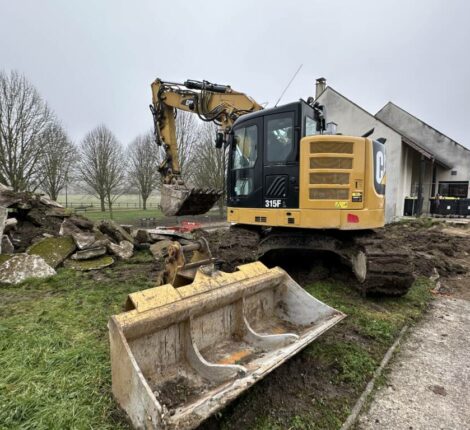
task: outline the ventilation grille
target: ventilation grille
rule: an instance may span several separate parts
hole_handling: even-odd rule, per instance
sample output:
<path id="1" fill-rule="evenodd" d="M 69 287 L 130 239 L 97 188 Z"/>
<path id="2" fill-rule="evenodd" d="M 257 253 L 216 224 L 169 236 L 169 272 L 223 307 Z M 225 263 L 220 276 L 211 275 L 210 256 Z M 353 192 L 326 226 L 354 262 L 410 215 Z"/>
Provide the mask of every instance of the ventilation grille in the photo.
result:
<path id="1" fill-rule="evenodd" d="M 267 222 L 267 218 L 264 216 L 255 216 L 255 222 L 260 222 L 265 223 Z"/>
<path id="2" fill-rule="evenodd" d="M 313 188 L 309 190 L 309 198 L 313 200 L 349 200 L 349 189 L 327 188 Z"/>
<path id="3" fill-rule="evenodd" d="M 349 184 L 350 178 L 349 173 L 310 173 L 310 184 L 338 184 L 345 185 Z"/>
<path id="4" fill-rule="evenodd" d="M 323 158 L 310 158 L 310 168 L 313 169 L 352 169 L 353 163 L 353 158 L 341 158 L 325 157 Z"/>
<path id="5" fill-rule="evenodd" d="M 287 190 L 287 175 L 280 175 L 278 176 L 267 176 L 266 180 L 267 184 L 266 197 L 285 197 Z"/>
<path id="6" fill-rule="evenodd" d="M 310 153 L 344 153 L 353 154 L 353 142 L 310 142 Z"/>

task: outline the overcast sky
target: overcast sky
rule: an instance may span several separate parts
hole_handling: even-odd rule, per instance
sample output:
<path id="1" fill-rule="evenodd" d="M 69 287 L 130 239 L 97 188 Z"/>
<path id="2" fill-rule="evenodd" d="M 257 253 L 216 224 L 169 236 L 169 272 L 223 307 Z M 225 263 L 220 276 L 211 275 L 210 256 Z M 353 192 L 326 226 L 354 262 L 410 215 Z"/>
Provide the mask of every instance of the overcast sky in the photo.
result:
<path id="1" fill-rule="evenodd" d="M 167 80 L 203 79 L 231 86 L 250 95 L 260 103 L 269 102 L 273 105 L 299 65 L 303 67 L 281 101 L 288 102 L 313 95 L 315 78 L 325 76 L 330 85 L 372 113 L 377 112 L 388 100 L 392 101 L 464 145 L 470 147 L 469 113 L 470 84 L 470 2 L 465 0 L 355 0 L 292 1 L 264 0 L 211 1 L 151 0 L 133 1 L 103 0 L 0 0 L 0 70 L 15 69 L 25 74 L 49 103 L 74 140 L 79 143 L 85 133 L 100 123 L 105 123 L 125 145 L 136 136 L 153 127 L 148 105 L 151 100 L 150 83 L 157 77 Z"/>

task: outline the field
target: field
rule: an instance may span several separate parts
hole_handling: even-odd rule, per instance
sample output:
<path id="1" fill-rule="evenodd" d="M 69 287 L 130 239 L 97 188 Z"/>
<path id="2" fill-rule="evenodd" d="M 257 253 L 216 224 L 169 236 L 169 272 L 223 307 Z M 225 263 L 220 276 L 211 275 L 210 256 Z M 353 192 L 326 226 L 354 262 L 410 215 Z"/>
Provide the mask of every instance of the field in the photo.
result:
<path id="1" fill-rule="evenodd" d="M 82 206 L 94 206 L 89 210 L 99 210 L 100 206 L 100 200 L 95 196 L 87 194 L 68 194 L 66 199 L 65 194 L 59 195 L 58 202 L 65 205 L 66 201 L 68 207 L 74 208 Z M 116 199 L 114 206 L 117 209 L 137 209 L 141 208 L 141 197 L 137 194 L 124 194 Z M 147 208 L 157 208 L 159 201 L 159 196 L 155 194 L 152 194 L 147 201 Z"/>
<path id="2" fill-rule="evenodd" d="M 100 272 L 82 273 L 60 268 L 56 277 L 45 280 L 31 280 L 17 286 L 1 286 L 0 321 L 0 427 L 7 429 L 129 429 L 124 416 L 118 409 L 111 396 L 109 350 L 106 324 L 110 315 L 120 312 L 128 293 L 153 286 L 155 275 L 152 257 L 142 250 L 127 262 L 119 262 L 113 267 Z M 255 386 L 220 414 L 202 425 L 201 429 L 251 429 L 255 430 L 308 429 L 338 429 L 386 351 L 402 327 L 419 319 L 431 298 L 429 281 L 420 278 L 407 296 L 399 299 L 364 299 L 340 279 L 303 283 L 309 293 L 347 313 L 348 318 L 324 335 L 287 363 Z"/>

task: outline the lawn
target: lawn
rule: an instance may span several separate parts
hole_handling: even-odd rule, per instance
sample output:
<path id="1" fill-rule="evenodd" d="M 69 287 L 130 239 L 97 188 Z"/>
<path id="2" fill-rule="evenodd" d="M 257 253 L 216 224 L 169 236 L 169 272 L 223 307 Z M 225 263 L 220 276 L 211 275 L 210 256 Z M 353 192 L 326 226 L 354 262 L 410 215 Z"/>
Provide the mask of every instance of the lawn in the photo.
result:
<path id="1" fill-rule="evenodd" d="M 153 208 L 145 210 L 133 209 L 119 209 L 113 210 L 112 219 L 121 224 L 128 224 L 138 226 L 140 225 L 140 219 L 150 218 L 161 219 L 164 217 L 160 209 Z M 88 218 L 94 221 L 98 221 L 104 219 L 111 219 L 110 211 L 103 212 L 94 210 L 96 211 L 76 212 L 84 215 Z"/>
<path id="2" fill-rule="evenodd" d="M 125 419 L 111 397 L 109 350 L 106 323 L 110 315 L 120 312 L 128 293 L 153 286 L 152 261 L 150 255 L 140 251 L 127 263 L 119 262 L 113 267 L 100 272 L 81 273 L 60 268 L 55 278 L 27 281 L 18 286 L 0 286 L 0 429 L 128 429 Z M 260 430 L 295 429 L 338 429 L 402 326 L 419 318 L 430 299 L 429 282 L 420 279 L 406 297 L 398 299 L 364 299 L 339 281 L 319 282 L 307 286 L 307 290 L 318 298 L 346 313 L 349 317 L 252 388 L 208 424 L 223 429 L 243 428 Z"/>

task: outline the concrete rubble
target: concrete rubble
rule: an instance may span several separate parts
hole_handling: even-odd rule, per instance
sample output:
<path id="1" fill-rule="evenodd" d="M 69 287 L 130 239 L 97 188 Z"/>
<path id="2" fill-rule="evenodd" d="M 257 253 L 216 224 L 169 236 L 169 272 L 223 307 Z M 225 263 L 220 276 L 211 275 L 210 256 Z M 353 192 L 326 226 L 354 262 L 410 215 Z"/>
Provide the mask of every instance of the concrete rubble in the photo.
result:
<path id="1" fill-rule="evenodd" d="M 115 223 L 104 221 L 96 224 L 86 218 L 72 214 L 58 203 L 42 195 L 26 192 L 15 192 L 10 188 L 0 184 L 0 253 L 2 257 L 0 263 L 1 282 L 18 283 L 29 277 L 41 277 L 55 275 L 54 269 L 62 265 L 75 267 L 79 270 L 95 270 L 114 264 L 114 256 L 125 259 L 133 256 L 134 240 L 131 235 Z M 64 264 L 72 259 L 87 260 L 86 264 Z M 15 276 L 12 271 L 18 272 Z"/>
<path id="2" fill-rule="evenodd" d="M 0 267 L 0 283 L 15 284 L 19 283 L 29 278 L 46 278 L 55 275 L 56 271 L 44 261 L 44 259 L 36 255 L 30 255 L 25 253 L 21 253 L 13 256 L 3 263 Z"/>
<path id="3" fill-rule="evenodd" d="M 126 260 L 132 257 L 135 250 L 149 250 L 158 261 L 165 257 L 165 251 L 171 240 L 177 240 L 184 244 L 190 238 L 189 234 L 172 229 L 160 228 L 150 230 L 146 229 L 135 229 L 130 226 L 122 226 L 111 220 L 102 220 L 95 223 L 86 218 L 72 213 L 56 202 L 43 195 L 26 192 L 15 192 L 10 188 L 0 184 L 0 272 L 7 283 L 19 283 L 28 277 L 39 277 L 50 276 L 55 273 L 55 269 L 62 266 L 81 271 L 98 270 L 113 264 L 116 259 Z M 11 274 L 12 269 L 20 271 L 16 277 Z"/>

